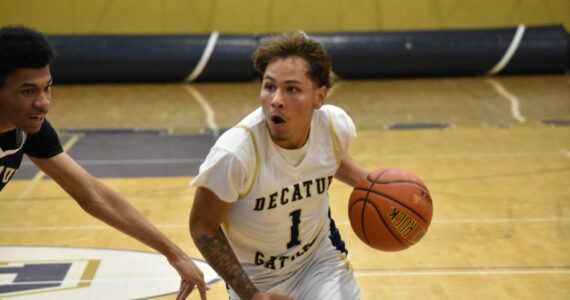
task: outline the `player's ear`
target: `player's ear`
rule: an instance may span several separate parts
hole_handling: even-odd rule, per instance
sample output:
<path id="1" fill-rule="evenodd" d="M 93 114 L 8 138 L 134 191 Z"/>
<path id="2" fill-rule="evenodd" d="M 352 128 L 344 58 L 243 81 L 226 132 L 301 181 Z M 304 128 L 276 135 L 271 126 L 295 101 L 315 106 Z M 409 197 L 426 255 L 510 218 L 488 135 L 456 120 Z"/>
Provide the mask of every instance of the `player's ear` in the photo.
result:
<path id="1" fill-rule="evenodd" d="M 316 92 L 316 96 L 313 105 L 314 109 L 318 109 L 323 105 L 324 105 L 326 97 L 328 93 L 328 87 L 324 86 L 319 87 L 315 92 Z"/>

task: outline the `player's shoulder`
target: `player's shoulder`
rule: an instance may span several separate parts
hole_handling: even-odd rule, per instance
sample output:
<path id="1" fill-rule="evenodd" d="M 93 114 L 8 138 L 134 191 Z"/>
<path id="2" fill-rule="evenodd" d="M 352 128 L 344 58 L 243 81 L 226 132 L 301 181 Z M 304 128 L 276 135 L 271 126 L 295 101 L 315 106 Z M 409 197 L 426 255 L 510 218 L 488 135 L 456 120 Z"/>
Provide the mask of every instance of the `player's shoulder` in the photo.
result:
<path id="1" fill-rule="evenodd" d="M 342 124 L 348 123 L 352 123 L 352 120 L 345 110 L 340 107 L 330 104 L 326 104 L 316 111 L 320 116 L 321 119 L 329 121 L 329 118 L 335 124 L 339 123 Z"/>
<path id="2" fill-rule="evenodd" d="M 327 111 L 334 114 L 346 114 L 345 110 L 338 106 L 330 104 L 323 104 L 319 110 L 327 112 Z"/>
<path id="3" fill-rule="evenodd" d="M 252 146 L 252 140 L 257 134 L 257 132 L 263 128 L 263 115 L 260 108 L 258 108 L 243 119 L 238 124 L 224 132 L 218 139 L 214 147 L 225 150 L 229 152 L 235 153 Z"/>
<path id="4" fill-rule="evenodd" d="M 334 119 L 341 118 L 349 118 L 349 117 L 346 111 L 342 108 L 334 105 L 329 104 L 325 104 L 321 108 L 317 110 L 317 113 L 323 116 L 330 117 Z"/>
<path id="5" fill-rule="evenodd" d="M 41 126 L 38 132 L 26 134 L 27 135 L 26 142 L 27 144 L 31 143 L 35 143 L 46 144 L 44 143 L 52 144 L 56 142 L 59 143 L 59 138 L 57 132 L 47 119 L 45 119 Z"/>

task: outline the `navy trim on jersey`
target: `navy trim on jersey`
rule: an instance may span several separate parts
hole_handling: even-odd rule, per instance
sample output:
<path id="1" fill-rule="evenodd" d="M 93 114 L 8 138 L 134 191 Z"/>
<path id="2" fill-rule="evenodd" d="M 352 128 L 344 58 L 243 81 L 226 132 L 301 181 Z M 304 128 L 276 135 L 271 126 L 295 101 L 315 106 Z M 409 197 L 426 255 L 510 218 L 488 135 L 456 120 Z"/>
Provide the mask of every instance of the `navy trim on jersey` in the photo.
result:
<path id="1" fill-rule="evenodd" d="M 4 187 L 13 177 L 16 172 L 20 167 L 24 154 L 38 158 L 49 158 L 61 153 L 63 150 L 56 132 L 48 121 L 45 119 L 38 133 L 31 134 L 27 134 L 17 128 L 13 130 L 17 133 L 10 135 L 3 134 L 0 138 L 9 139 L 2 142 L 3 145 L 10 144 L 15 145 L 15 149 L 2 149 L 2 154 L 0 158 L 0 192 Z"/>
<path id="2" fill-rule="evenodd" d="M 331 212 L 330 207 L 328 211 L 328 216 L 330 221 L 329 238 L 335 248 L 346 255 L 348 255 L 348 251 L 345 246 L 345 242 L 343 241 L 341 237 L 340 232 L 336 226 L 335 222 L 332 218 L 331 216 Z"/>

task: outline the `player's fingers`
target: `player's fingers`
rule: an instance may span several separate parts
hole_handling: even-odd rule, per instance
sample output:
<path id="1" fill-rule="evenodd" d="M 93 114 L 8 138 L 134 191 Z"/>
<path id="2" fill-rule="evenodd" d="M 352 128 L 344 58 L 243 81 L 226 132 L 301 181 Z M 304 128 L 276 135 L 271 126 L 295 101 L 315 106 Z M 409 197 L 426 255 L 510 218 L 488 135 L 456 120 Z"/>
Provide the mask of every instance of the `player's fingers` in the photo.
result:
<path id="1" fill-rule="evenodd" d="M 179 292 L 177 294 L 176 300 L 179 300 L 180 298 L 180 296 L 184 290 L 184 281 L 185 280 L 181 279 L 179 288 Z"/>
<path id="2" fill-rule="evenodd" d="M 210 289 L 208 286 L 204 285 L 202 286 L 198 286 L 199 291 L 201 299 L 202 300 L 206 300 L 206 291 Z"/>
<path id="3" fill-rule="evenodd" d="M 185 280 L 182 284 L 178 294 L 176 300 L 185 300 L 192 291 L 192 290 L 194 286 L 193 284 L 188 284 Z"/>
<path id="4" fill-rule="evenodd" d="M 184 288 L 179 289 L 179 292 L 177 293 L 176 300 L 180 300 L 184 292 Z"/>
<path id="5" fill-rule="evenodd" d="M 207 286 L 205 281 L 201 278 L 194 281 L 194 283 L 198 289 L 203 290 L 203 289 L 208 290 L 209 290 L 209 287 Z"/>
<path id="6" fill-rule="evenodd" d="M 184 289 L 180 290 L 177 296 L 176 300 L 183 300 L 187 298 L 189 294 L 189 293 L 187 288 L 182 288 Z"/>

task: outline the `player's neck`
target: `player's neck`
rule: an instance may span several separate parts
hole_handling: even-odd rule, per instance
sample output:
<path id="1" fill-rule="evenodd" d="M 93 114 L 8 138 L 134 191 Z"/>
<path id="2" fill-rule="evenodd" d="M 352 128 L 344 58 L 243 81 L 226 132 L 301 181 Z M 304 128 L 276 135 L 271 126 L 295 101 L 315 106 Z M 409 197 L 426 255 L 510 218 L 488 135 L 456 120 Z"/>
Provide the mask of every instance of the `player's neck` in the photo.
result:
<path id="1" fill-rule="evenodd" d="M 8 132 L 13 130 L 17 128 L 9 122 L 5 121 L 7 120 L 0 119 L 0 134 Z"/>
<path id="2" fill-rule="evenodd" d="M 275 138 L 276 137 L 271 136 L 272 141 L 279 147 L 285 149 L 292 150 L 301 148 L 308 142 L 310 134 L 310 127 L 307 131 L 307 133 L 302 135 L 301 138 L 292 138 L 280 140 Z"/>

